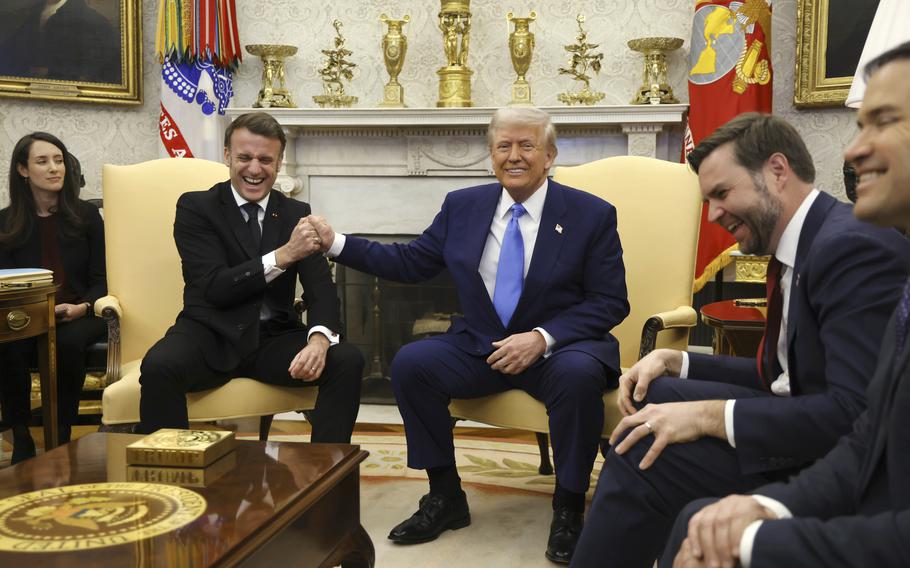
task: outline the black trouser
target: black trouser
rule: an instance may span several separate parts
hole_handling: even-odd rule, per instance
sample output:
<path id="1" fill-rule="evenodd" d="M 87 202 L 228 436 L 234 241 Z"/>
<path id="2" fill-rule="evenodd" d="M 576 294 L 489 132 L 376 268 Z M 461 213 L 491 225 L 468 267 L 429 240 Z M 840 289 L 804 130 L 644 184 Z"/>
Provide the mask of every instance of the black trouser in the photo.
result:
<path id="1" fill-rule="evenodd" d="M 104 338 L 106 334 L 106 323 L 97 317 L 84 317 L 70 322 L 58 322 L 56 329 L 58 419 L 61 442 L 68 441 L 72 424 L 77 420 L 80 394 L 85 381 L 85 352 L 88 346 Z M 2 409 L 4 422 L 12 426 L 28 424 L 30 417 L 30 396 L 31 384 L 29 368 L 37 365 L 37 342 L 35 337 L 0 345 L 0 405 Z"/>
<path id="2" fill-rule="evenodd" d="M 329 348 L 323 373 L 317 381 L 306 382 L 290 377 L 288 369 L 293 358 L 307 344 L 307 331 L 303 328 L 269 335 L 266 325 L 261 327 L 259 348 L 229 371 L 215 371 L 206 364 L 198 334 L 210 332 L 200 326 L 182 326 L 178 324 L 171 328 L 164 337 L 150 349 L 141 363 L 140 431 L 150 433 L 162 428 L 188 428 L 185 393 L 211 389 L 222 385 L 235 377 L 250 377 L 269 384 L 304 388 L 319 386 L 315 409 L 309 415 L 312 421 L 311 441 L 345 443 L 350 441 L 359 408 L 360 392 L 364 360 L 358 348 L 343 342 Z"/>

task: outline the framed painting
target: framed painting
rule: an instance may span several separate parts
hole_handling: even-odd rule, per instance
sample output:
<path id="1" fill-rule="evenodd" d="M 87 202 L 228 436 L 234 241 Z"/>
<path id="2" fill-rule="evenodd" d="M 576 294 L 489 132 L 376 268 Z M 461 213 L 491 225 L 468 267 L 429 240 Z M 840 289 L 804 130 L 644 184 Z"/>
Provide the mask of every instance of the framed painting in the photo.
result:
<path id="1" fill-rule="evenodd" d="M 825 107 L 842 106 L 845 101 L 878 5 L 879 0 L 798 0 L 797 19 L 797 53 L 794 104 L 798 107 Z"/>
<path id="2" fill-rule="evenodd" d="M 141 104 L 141 0 L 64 0 L 50 3 L 45 0 L 1 0 L 0 5 L 0 96 L 61 101 L 126 104 Z"/>

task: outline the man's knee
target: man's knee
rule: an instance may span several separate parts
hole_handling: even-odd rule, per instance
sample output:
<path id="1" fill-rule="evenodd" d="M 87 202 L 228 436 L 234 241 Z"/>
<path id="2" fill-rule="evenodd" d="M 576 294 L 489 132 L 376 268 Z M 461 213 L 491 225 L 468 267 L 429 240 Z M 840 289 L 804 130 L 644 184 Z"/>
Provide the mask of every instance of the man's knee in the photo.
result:
<path id="1" fill-rule="evenodd" d="M 690 400 L 683 393 L 684 384 L 685 379 L 663 376 L 655 379 L 649 384 L 645 399 L 641 402 L 635 404 L 639 409 L 649 403 L 660 404 L 658 403 L 676 402 Z"/>
<path id="2" fill-rule="evenodd" d="M 432 366 L 429 362 L 426 341 L 417 341 L 402 346 L 394 357 L 391 366 L 391 378 L 393 387 L 397 390 L 406 389 L 408 385 L 424 376 Z"/>
<path id="3" fill-rule="evenodd" d="M 600 404 L 606 381 L 606 369 L 600 361 L 587 353 L 575 352 L 570 352 L 559 355 L 560 357 L 548 371 L 555 375 L 553 383 L 559 391 L 560 396 L 575 400 Z"/>
<path id="4" fill-rule="evenodd" d="M 337 368 L 341 375 L 357 377 L 358 382 L 361 378 L 363 369 L 365 364 L 364 356 L 358 348 L 350 343 L 342 342 L 332 347 L 328 350 L 330 364 Z"/>
<path id="5" fill-rule="evenodd" d="M 157 342 L 147 353 L 140 364 L 140 385 L 144 388 L 172 388 L 177 387 L 185 392 L 187 388 L 185 382 L 188 367 L 180 350 L 166 349 L 164 340 Z"/>

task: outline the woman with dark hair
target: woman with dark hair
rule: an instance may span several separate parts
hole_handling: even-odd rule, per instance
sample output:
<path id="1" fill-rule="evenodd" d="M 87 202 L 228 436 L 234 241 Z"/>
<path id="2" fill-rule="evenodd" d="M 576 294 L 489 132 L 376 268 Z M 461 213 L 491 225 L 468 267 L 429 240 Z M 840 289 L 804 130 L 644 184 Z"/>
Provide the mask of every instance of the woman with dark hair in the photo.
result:
<path id="1" fill-rule="evenodd" d="M 79 199 L 79 174 L 74 166 L 75 161 L 61 141 L 49 133 L 35 132 L 20 139 L 13 151 L 9 172 L 9 207 L 0 210 L 0 268 L 42 267 L 53 271 L 55 284 L 60 285 L 56 293 L 58 394 L 58 414 L 61 442 L 69 441 L 72 425 L 78 413 L 79 396 L 85 379 L 85 347 L 105 337 L 106 329 L 104 322 L 93 316 L 92 304 L 107 292 L 105 266 L 103 222 L 96 206 Z M 12 426 L 14 437 L 12 464 L 35 455 L 35 446 L 28 429 L 30 414 L 30 378 L 28 367 L 35 362 L 36 344 L 34 338 L 0 345 L 0 401 L 4 422 Z"/>

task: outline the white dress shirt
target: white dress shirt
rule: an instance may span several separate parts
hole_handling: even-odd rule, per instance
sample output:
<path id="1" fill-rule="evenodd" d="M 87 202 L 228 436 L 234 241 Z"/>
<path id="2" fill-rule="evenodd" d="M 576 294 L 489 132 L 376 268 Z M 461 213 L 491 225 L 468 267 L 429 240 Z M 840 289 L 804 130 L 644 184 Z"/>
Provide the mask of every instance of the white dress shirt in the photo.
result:
<path id="1" fill-rule="evenodd" d="M 782 370 L 781 374 L 774 380 L 771 386 L 771 393 L 780 396 L 790 396 L 790 381 L 788 373 L 787 333 L 790 292 L 792 288 L 793 270 L 795 263 L 800 234 L 809 210 L 819 194 L 818 189 L 813 189 L 805 198 L 788 223 L 780 238 L 774 256 L 782 264 L 781 273 L 782 311 L 781 326 L 777 344 L 777 358 Z M 731 446 L 735 448 L 734 416 L 735 400 L 731 399 L 726 401 L 724 412 L 725 416 L 725 426 L 727 439 Z M 687 353 L 683 351 L 680 378 L 687 378 L 689 361 Z"/>
<path id="2" fill-rule="evenodd" d="M 503 187 L 490 227 L 478 269 L 480 275 L 491 300 L 494 296 L 497 270 L 503 237 L 511 215 L 510 208 L 515 202 Z M 518 220 L 524 246 L 524 263 L 523 274 L 526 278 L 532 258 L 548 188 L 548 179 L 545 178 L 543 184 L 526 200 L 522 204 L 526 212 Z M 345 235 L 336 233 L 333 243 L 326 254 L 330 257 L 338 256 L 342 252 L 346 239 Z M 557 340 L 541 327 L 533 328 L 544 337 L 547 346 L 543 357 L 549 357 Z"/>
<path id="3" fill-rule="evenodd" d="M 262 264 L 264 269 L 264 275 L 266 283 L 271 282 L 286 271 L 277 266 L 276 251 L 273 250 L 261 257 Z M 317 325 L 310 328 L 307 338 L 309 339 L 313 333 L 320 332 L 328 339 L 331 346 L 339 343 L 339 335 L 325 326 Z M 263 199 L 256 203 L 259 205 L 258 216 L 258 221 L 261 235 L 266 210 L 270 197 L 270 192 Z M 249 216 L 242 206 L 250 202 L 242 197 L 232 185 L 232 193 L 243 217 L 245 222 L 249 222 Z M 261 304 L 260 319 L 262 321 L 269 319 L 272 314 L 265 301 Z"/>

